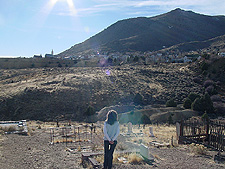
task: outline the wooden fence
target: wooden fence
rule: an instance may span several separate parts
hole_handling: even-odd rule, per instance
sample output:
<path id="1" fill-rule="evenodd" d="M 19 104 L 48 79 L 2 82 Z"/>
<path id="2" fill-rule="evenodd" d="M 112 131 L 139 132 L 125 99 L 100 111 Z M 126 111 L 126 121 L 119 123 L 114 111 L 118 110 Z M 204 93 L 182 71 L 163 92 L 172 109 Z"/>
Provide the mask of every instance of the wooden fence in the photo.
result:
<path id="1" fill-rule="evenodd" d="M 213 120 L 207 121 L 203 121 L 200 119 L 191 119 L 193 120 L 181 121 L 182 122 L 176 124 L 177 134 L 179 144 L 180 143 L 201 143 L 207 146 L 213 147 L 214 148 L 220 151 L 224 151 L 225 149 L 225 124 L 222 123 L 217 121 L 211 121 Z"/>

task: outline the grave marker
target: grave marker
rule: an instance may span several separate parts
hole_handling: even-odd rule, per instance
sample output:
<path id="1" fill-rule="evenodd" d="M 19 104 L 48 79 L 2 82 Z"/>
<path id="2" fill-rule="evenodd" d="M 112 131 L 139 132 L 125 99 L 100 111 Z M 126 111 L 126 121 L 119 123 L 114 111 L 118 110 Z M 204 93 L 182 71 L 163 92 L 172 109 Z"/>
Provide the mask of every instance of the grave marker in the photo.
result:
<path id="1" fill-rule="evenodd" d="M 132 133 L 132 123 L 130 121 L 128 124 L 128 134 Z"/>
<path id="2" fill-rule="evenodd" d="M 149 127 L 149 129 L 150 137 L 154 137 L 153 131 L 153 127 Z"/>
<path id="3" fill-rule="evenodd" d="M 149 148 L 143 144 L 141 144 L 140 147 L 140 153 L 143 158 L 148 161 L 150 160 L 154 160 L 154 158 L 149 152 Z"/>

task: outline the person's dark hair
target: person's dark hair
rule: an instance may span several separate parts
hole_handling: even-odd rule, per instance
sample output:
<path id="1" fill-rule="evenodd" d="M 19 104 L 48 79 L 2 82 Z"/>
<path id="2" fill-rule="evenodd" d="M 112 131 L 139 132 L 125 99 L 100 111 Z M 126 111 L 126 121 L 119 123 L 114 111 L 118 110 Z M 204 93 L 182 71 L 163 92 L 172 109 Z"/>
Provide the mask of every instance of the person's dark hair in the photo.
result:
<path id="1" fill-rule="evenodd" d="M 117 112 L 114 110 L 110 110 L 107 115 L 107 117 L 106 122 L 111 125 L 115 123 L 117 120 Z"/>

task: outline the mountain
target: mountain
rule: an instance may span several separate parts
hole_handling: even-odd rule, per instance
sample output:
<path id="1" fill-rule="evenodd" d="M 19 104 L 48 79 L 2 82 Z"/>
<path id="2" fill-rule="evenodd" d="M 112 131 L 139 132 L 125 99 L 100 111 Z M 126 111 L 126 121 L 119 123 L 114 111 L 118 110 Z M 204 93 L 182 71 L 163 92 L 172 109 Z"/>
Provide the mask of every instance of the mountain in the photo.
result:
<path id="1" fill-rule="evenodd" d="M 144 17 L 132 18 L 118 21 L 107 28 L 101 32 L 81 43 L 73 46 L 69 49 L 59 54 L 59 56 L 68 56 L 89 53 L 96 51 L 116 52 L 133 51 L 153 51 L 162 49 L 164 47 L 168 47 L 182 43 L 196 41 L 205 41 L 225 34 L 225 16 L 211 16 L 195 13 L 191 11 L 186 11 L 178 8 L 176 9 L 164 14 L 152 17 Z"/>
<path id="2" fill-rule="evenodd" d="M 166 52 L 174 51 L 178 50 L 183 52 L 194 51 L 195 51 L 200 49 L 205 50 L 209 49 L 211 51 L 215 50 L 224 49 L 225 45 L 225 35 L 224 35 L 203 41 L 193 41 L 189 42 L 181 43 L 177 45 L 171 46 L 171 47 L 160 50 L 160 52 L 163 52 L 168 51 Z"/>

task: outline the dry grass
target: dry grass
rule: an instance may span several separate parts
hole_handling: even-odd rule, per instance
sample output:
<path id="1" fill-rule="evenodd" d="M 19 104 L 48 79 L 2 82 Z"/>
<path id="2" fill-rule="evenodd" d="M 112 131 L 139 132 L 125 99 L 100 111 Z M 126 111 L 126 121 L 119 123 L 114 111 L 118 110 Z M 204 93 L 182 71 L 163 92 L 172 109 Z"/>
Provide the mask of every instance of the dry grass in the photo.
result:
<path id="1" fill-rule="evenodd" d="M 118 142 L 117 147 L 116 145 L 116 150 L 123 151 L 127 149 L 128 147 L 122 142 Z"/>
<path id="2" fill-rule="evenodd" d="M 19 130 L 23 130 L 24 129 L 20 127 L 20 128 L 16 126 L 18 125 L 8 125 L 10 126 L 1 127 L 1 131 L 2 130 L 5 132 L 11 132 Z"/>
<path id="3" fill-rule="evenodd" d="M 130 155 L 129 153 L 128 159 L 128 163 L 133 164 L 140 164 L 144 161 L 143 160 L 139 155 L 135 153 L 131 153 Z"/>
<path id="4" fill-rule="evenodd" d="M 145 128 L 143 128 L 142 124 L 140 128 L 138 125 L 133 125 L 132 128 L 133 133 L 143 133 L 143 135 L 141 136 L 137 135 L 133 137 L 131 137 L 127 140 L 129 141 L 140 144 L 140 143 L 147 144 L 153 141 L 156 141 L 162 143 L 170 143 L 171 145 L 171 139 L 173 136 L 173 144 L 174 146 L 178 146 L 176 135 L 176 127 L 175 125 L 171 125 L 169 126 L 165 124 L 163 125 L 145 125 Z M 155 137 L 149 137 L 149 127 L 153 127 L 153 133 Z M 121 131 L 126 131 L 122 133 L 127 133 L 127 126 L 121 125 Z"/>
<path id="5" fill-rule="evenodd" d="M 195 154 L 198 155 L 206 155 L 207 153 L 207 148 L 203 145 L 193 143 L 191 144 L 190 145 L 190 152 Z"/>

